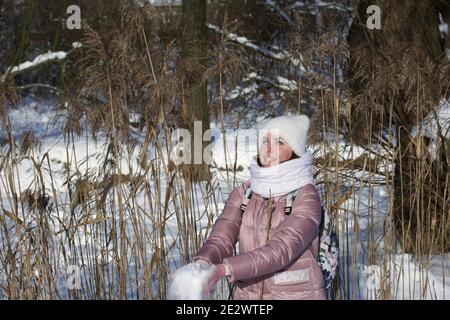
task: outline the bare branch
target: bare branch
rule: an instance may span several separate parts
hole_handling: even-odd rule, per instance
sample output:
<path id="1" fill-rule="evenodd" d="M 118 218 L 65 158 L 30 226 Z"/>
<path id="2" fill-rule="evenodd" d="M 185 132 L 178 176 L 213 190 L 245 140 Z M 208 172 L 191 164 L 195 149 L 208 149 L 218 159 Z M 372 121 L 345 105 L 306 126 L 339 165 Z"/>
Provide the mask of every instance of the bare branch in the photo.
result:
<path id="1" fill-rule="evenodd" d="M 219 27 L 209 23 L 207 23 L 207 27 L 216 32 L 225 35 L 229 39 L 237 43 L 241 44 L 258 52 L 270 58 L 281 61 L 285 61 L 286 60 L 291 62 L 295 66 L 301 65 L 301 71 L 305 72 L 303 65 L 301 55 L 300 60 L 294 57 L 286 51 L 282 51 L 276 52 L 264 48 L 255 44 L 250 40 L 245 37 L 220 29 Z"/>

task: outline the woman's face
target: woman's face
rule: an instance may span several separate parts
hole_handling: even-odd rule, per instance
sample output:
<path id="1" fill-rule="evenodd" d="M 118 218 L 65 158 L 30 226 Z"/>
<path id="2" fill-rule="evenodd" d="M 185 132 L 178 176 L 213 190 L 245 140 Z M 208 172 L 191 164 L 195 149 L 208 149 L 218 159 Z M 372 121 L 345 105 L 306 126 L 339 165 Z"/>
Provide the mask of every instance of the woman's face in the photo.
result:
<path id="1" fill-rule="evenodd" d="M 283 139 L 269 133 L 262 139 L 262 144 L 259 157 L 262 167 L 270 167 L 291 159 L 293 152 L 291 148 Z"/>

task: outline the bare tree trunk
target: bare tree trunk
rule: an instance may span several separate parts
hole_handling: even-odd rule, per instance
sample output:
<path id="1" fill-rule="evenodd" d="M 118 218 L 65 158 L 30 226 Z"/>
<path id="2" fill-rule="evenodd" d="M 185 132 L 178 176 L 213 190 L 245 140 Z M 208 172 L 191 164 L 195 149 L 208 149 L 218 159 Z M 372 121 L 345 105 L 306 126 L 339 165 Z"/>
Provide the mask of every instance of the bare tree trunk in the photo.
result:
<path id="1" fill-rule="evenodd" d="M 431 160 L 422 143 L 412 137 L 411 132 L 413 127 L 422 121 L 427 114 L 433 109 L 444 94 L 443 88 L 449 84 L 442 67 L 445 58 L 444 47 L 439 34 L 439 8 L 436 1 L 405 2 L 399 1 L 372 1 L 362 0 L 359 6 L 357 15 L 349 32 L 348 39 L 351 55 L 349 72 L 354 103 L 353 118 L 356 124 L 353 131 L 357 142 L 367 144 L 370 137 L 376 142 L 376 133 L 389 127 L 388 118 L 392 115 L 393 126 L 396 130 L 394 193 L 393 219 L 397 235 L 405 252 L 426 253 L 434 249 L 448 248 L 448 226 L 439 231 L 437 226 L 445 226 L 445 209 L 442 205 L 446 190 L 445 183 L 439 178 L 441 164 Z M 377 4 L 381 10 L 381 30 L 369 30 L 366 25 L 367 6 Z"/>
<path id="2" fill-rule="evenodd" d="M 186 69 L 183 84 L 183 88 L 187 100 L 185 102 L 186 110 L 184 122 L 191 132 L 191 137 L 194 137 L 194 121 L 201 121 L 202 137 L 205 131 L 209 129 L 209 114 L 207 98 L 207 85 L 206 81 L 202 81 L 202 75 L 206 67 L 207 47 L 207 36 L 206 17 L 207 7 L 206 0 L 183 0 L 182 7 L 182 31 L 183 35 L 182 40 L 182 56 L 189 68 Z M 208 165 L 202 162 L 202 164 L 195 164 L 184 166 L 185 173 L 189 175 L 192 180 L 207 180 L 210 178 Z M 192 161 L 194 161 L 194 138 L 192 138 L 191 147 Z M 211 142 L 209 141 L 202 142 L 202 155 L 204 147 Z"/>

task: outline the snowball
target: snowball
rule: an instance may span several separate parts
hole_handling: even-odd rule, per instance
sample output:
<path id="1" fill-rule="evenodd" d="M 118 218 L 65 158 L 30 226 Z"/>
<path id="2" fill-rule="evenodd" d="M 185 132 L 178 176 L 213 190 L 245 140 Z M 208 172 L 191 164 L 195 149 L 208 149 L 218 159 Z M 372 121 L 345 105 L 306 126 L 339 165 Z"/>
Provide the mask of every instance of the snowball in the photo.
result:
<path id="1" fill-rule="evenodd" d="M 211 276 L 214 270 L 214 266 L 207 268 L 203 268 L 197 263 L 190 263 L 175 271 L 170 277 L 170 282 L 168 290 L 168 299 L 173 300 L 201 300 L 204 298 L 202 292 L 207 283 L 208 278 Z"/>

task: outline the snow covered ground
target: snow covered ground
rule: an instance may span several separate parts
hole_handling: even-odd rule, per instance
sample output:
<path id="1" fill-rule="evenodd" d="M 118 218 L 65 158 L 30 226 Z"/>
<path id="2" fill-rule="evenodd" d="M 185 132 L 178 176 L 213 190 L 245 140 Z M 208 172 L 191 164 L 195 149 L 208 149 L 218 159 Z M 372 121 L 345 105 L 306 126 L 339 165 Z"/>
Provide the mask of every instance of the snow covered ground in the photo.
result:
<path id="1" fill-rule="evenodd" d="M 450 299 L 450 271 L 449 256 L 434 256 L 423 259 L 398 252 L 385 252 L 384 247 L 384 236 L 388 221 L 389 205 L 391 196 L 384 185 L 362 185 L 340 206 L 338 226 L 341 237 L 340 275 L 343 285 L 342 294 L 355 299 L 380 299 L 383 286 L 390 284 L 390 297 L 397 299 Z M 81 175 L 88 169 L 98 173 L 99 160 L 105 153 L 105 141 L 100 138 L 97 144 L 89 136 L 76 139 L 67 152 L 67 143 L 62 136 L 62 120 L 57 120 L 53 125 L 47 126 L 53 114 L 51 101 L 43 101 L 28 97 L 22 100 L 18 107 L 9 113 L 14 136 L 19 137 L 25 130 L 32 130 L 42 143 L 40 153 L 34 155 L 39 160 L 47 152 L 51 163 L 53 179 L 50 179 L 50 170 L 43 170 L 46 185 L 50 187 L 52 180 L 58 193 L 59 203 L 68 204 L 69 200 L 65 185 L 67 178 L 67 166 L 78 169 Z M 223 135 L 217 139 L 213 147 L 214 171 L 217 185 L 216 192 L 217 206 L 207 208 L 205 203 L 198 206 L 199 211 L 211 210 L 210 215 L 205 215 L 197 221 L 199 232 L 204 232 L 210 216 L 216 217 L 220 212 L 234 183 L 245 181 L 249 176 L 248 166 L 256 152 L 256 136 L 253 128 L 228 131 L 225 137 L 225 149 Z M 179 226 L 176 216 L 172 215 L 168 220 L 166 226 L 166 244 L 177 243 L 170 254 L 170 267 L 172 272 L 182 266 L 180 239 L 178 234 Z M 33 161 L 24 159 L 18 166 L 19 178 L 16 184 L 20 183 L 21 189 L 32 188 L 36 182 Z M 355 147 L 351 150 L 341 139 L 339 153 L 343 159 L 355 158 L 364 153 L 363 149 Z M 81 246 L 95 246 L 89 234 L 78 233 L 79 238 L 76 242 Z M 137 161 L 126 162 L 124 158 L 122 167 L 124 175 L 129 172 L 139 173 L 139 167 L 131 165 Z M 0 194 L 3 208 L 10 210 L 8 197 L 5 192 L 6 186 L 0 183 Z M 61 261 L 61 270 L 60 289 L 66 285 L 67 272 L 67 264 Z M 129 278 L 143 277 L 144 270 L 131 270 Z M 155 245 L 146 245 L 147 259 L 151 259 Z M 145 206 L 144 194 L 139 194 L 137 205 Z M 88 285 L 89 272 L 82 272 L 83 284 Z M 166 193 L 167 181 L 161 181 L 161 195 Z M 128 292 L 129 298 L 137 298 L 132 285 Z M 135 233 L 130 222 L 127 226 L 127 233 L 131 235 Z M 138 159 L 140 149 L 136 148 L 131 156 Z M 146 220 L 144 228 L 152 229 L 152 225 Z M 206 191 L 199 187 L 195 192 L 199 195 Z M 352 186 L 343 183 L 344 192 Z M 0 270 L 0 281 L 4 281 L 5 277 Z M 150 150 L 148 157 L 152 158 L 155 150 Z M 211 128 L 218 128 L 218 123 L 212 123 Z M 315 156 L 323 156 L 322 151 L 318 151 Z M 0 241 L 3 241 L 3 229 L 0 233 Z M 155 287 L 157 278 L 152 277 Z M 236 172 L 232 171 L 233 165 L 237 168 Z M 63 221 L 68 217 L 57 217 Z M 310 146 L 314 152 L 317 146 Z M 131 221 L 131 217 L 127 217 L 127 223 Z M 136 265 L 130 262 L 130 268 Z M 55 242 L 63 240 L 55 238 Z M 62 226 L 55 226 L 56 230 Z"/>

